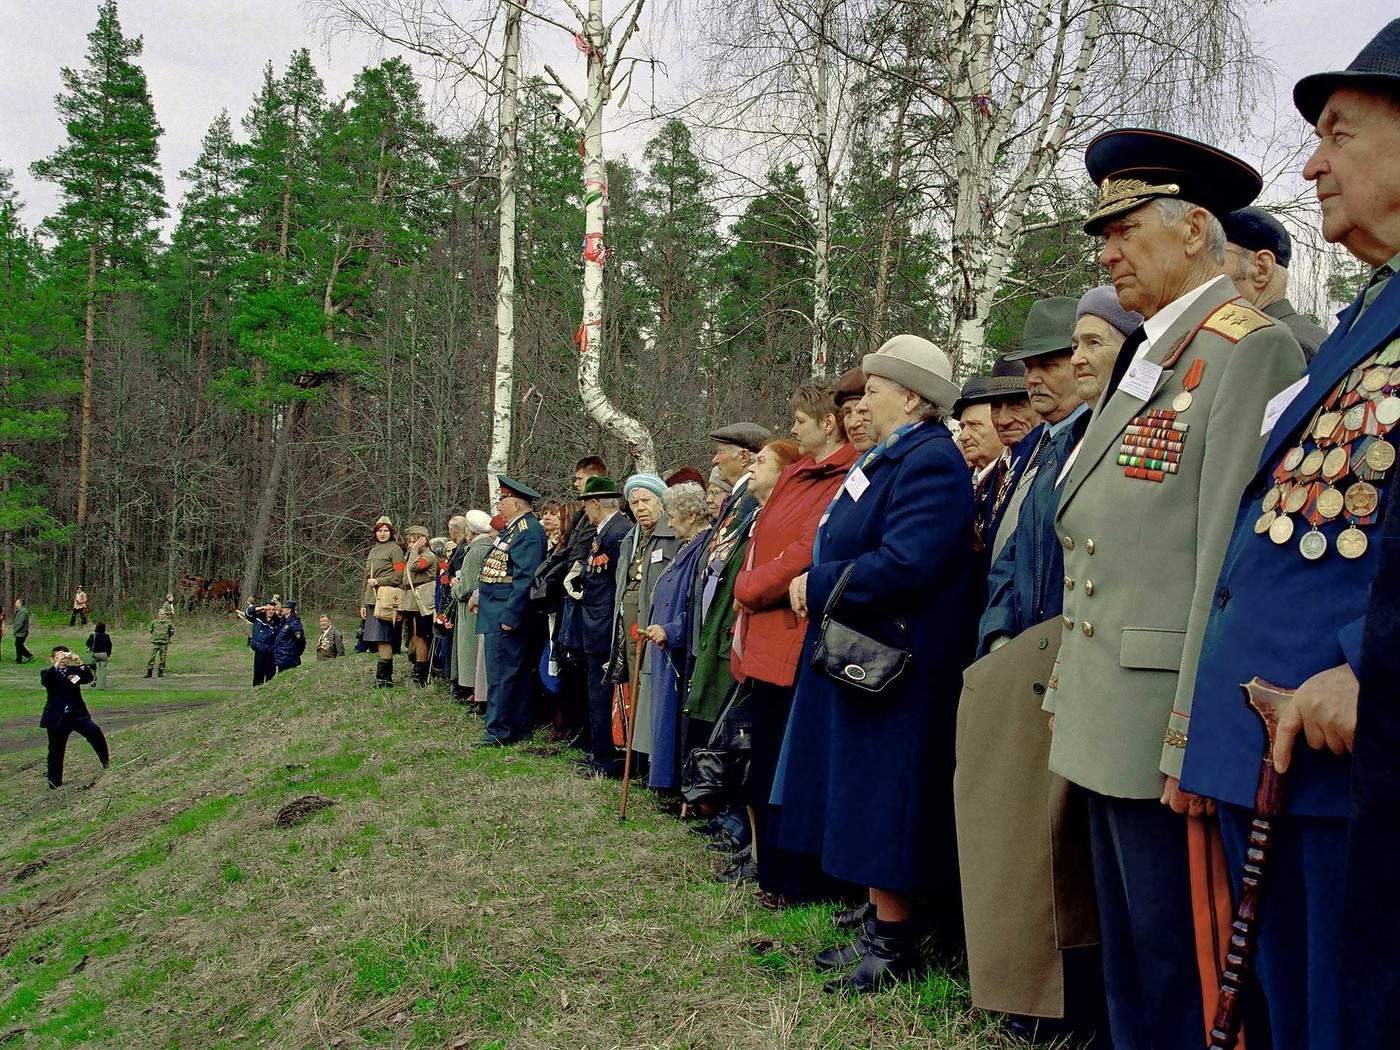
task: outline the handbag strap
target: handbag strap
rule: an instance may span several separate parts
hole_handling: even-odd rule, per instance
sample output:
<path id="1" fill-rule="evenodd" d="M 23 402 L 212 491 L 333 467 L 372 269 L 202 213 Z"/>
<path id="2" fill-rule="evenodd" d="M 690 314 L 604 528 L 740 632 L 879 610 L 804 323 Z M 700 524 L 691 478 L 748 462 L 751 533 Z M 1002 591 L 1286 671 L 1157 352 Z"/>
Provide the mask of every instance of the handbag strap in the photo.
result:
<path id="1" fill-rule="evenodd" d="M 826 629 L 832 618 L 834 611 L 842 596 L 855 567 L 855 562 L 851 561 L 842 572 L 828 597 L 823 613 L 822 622 L 822 630 Z M 895 617 L 892 621 L 899 630 L 901 635 L 907 642 L 908 630 L 902 617 Z"/>

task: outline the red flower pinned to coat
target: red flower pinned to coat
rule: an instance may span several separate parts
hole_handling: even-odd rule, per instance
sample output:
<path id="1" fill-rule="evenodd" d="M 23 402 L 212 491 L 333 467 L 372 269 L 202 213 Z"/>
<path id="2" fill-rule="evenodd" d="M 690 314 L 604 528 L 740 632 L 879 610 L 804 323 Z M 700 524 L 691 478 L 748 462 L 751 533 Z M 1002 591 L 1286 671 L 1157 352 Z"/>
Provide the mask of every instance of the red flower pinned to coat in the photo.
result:
<path id="1" fill-rule="evenodd" d="M 394 571 L 399 572 L 403 572 L 406 566 L 405 562 L 395 562 L 394 565 Z"/>

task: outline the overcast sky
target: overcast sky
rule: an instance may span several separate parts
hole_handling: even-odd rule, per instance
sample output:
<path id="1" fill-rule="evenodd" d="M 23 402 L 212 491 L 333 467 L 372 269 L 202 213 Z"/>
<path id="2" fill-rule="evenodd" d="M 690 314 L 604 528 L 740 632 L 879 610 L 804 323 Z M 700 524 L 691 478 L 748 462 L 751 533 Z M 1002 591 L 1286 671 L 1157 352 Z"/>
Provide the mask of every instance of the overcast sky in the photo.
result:
<path id="1" fill-rule="evenodd" d="M 144 37 L 143 65 L 164 132 L 160 147 L 168 200 L 173 212 L 184 190 L 177 173 L 196 159 L 201 137 L 222 108 L 238 122 L 260 83 L 264 63 L 270 59 L 280 71 L 294 47 L 309 46 L 332 97 L 346 93 L 357 70 L 379 54 L 366 40 L 339 38 L 329 41 L 309 20 L 307 7 L 292 0 L 120 0 L 120 14 L 125 34 Z M 87 35 L 96 21 L 97 0 L 0 0 L 0 39 L 5 41 L 0 70 L 0 166 L 11 168 L 25 206 L 24 219 L 33 226 L 56 206 L 56 188 L 36 181 L 27 172 L 30 163 L 53 152 L 65 135 L 52 104 L 61 87 L 60 66 L 83 64 Z M 1252 17 L 1264 51 L 1278 70 L 1275 99 L 1261 101 L 1260 111 L 1295 120 L 1289 96 L 1293 81 L 1307 72 L 1343 67 L 1395 12 L 1395 0 L 1273 0 L 1260 5 Z M 531 29 L 532 66 L 545 59 L 582 79 L 582 63 L 563 33 L 546 26 Z M 636 127 L 615 138 L 613 145 L 635 155 L 647 129 Z M 652 6 L 661 11 L 670 0 L 653 0 Z"/>

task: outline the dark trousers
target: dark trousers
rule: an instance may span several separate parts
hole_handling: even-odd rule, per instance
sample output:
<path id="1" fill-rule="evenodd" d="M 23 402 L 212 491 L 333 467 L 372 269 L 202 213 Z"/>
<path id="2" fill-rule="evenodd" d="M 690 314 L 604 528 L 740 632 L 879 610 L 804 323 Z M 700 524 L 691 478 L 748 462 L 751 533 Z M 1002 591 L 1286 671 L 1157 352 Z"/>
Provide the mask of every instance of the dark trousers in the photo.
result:
<path id="1" fill-rule="evenodd" d="M 770 800 L 779 756 L 794 696 L 794 689 L 750 679 L 745 685 L 749 695 L 745 704 L 751 720 L 751 744 L 749 774 L 744 793 L 747 806 L 751 808 L 760 888 L 798 902 L 819 898 L 826 886 L 817 856 L 784 850 L 778 845 L 782 808 L 771 805 Z"/>
<path id="2" fill-rule="evenodd" d="M 109 761 L 108 745 L 102 731 L 90 717 L 86 716 L 66 722 L 62 727 L 48 729 L 47 775 L 49 783 L 55 787 L 62 785 L 64 761 L 69 734 L 76 732 L 89 742 L 102 765 L 106 767 Z"/>
<path id="3" fill-rule="evenodd" d="M 75 625 L 80 617 L 84 626 L 88 625 L 88 618 L 86 609 L 73 609 L 70 618 L 70 627 Z"/>
<path id="4" fill-rule="evenodd" d="M 617 760 L 617 749 L 613 743 L 612 730 L 612 714 L 613 684 L 608 678 L 609 653 L 599 653 L 587 652 L 586 657 L 588 717 L 591 753 L 596 762 L 611 763 Z"/>
<path id="5" fill-rule="evenodd" d="M 253 656 L 253 685 L 258 686 L 270 680 L 278 673 L 273 652 L 259 652 L 255 650 Z"/>
<path id="6" fill-rule="evenodd" d="M 16 654 L 16 663 L 33 659 L 33 655 L 26 647 L 27 635 L 20 636 L 16 635 L 14 639 Z"/>
<path id="7" fill-rule="evenodd" d="M 1400 883 L 1400 835 L 1396 835 L 1396 819 L 1400 809 L 1400 708 L 1389 695 L 1370 695 L 1363 689 L 1359 705 L 1351 786 L 1351 817 L 1348 830 L 1342 926 L 1343 1045 L 1349 1050 L 1364 1050 L 1385 1045 L 1400 1029 L 1400 901 L 1394 890 Z"/>
<path id="8" fill-rule="evenodd" d="M 554 651 L 559 667 L 559 686 L 553 722 L 556 730 L 560 735 L 580 737 L 580 742 L 587 747 L 590 733 L 588 712 L 587 665 L 586 655 L 581 650 L 564 647 L 556 642 Z"/>
<path id="9" fill-rule="evenodd" d="M 530 733 L 533 701 L 533 670 L 528 661 L 530 642 L 527 631 L 519 629 L 510 632 L 494 631 L 484 635 L 488 686 L 485 735 L 489 742 L 504 744 L 528 737 Z"/>
<path id="10" fill-rule="evenodd" d="M 1185 817 L 1173 813 L 1157 800 L 1120 799 L 1086 791 L 1112 1046 L 1117 1050 L 1199 1050 L 1206 1043 L 1199 975 L 1195 953 L 1187 839 Z"/>
<path id="11" fill-rule="evenodd" d="M 1342 818 L 1285 817 L 1274 822 L 1269 873 L 1259 920 L 1255 968 L 1268 1012 L 1274 1050 L 1331 1050 L 1342 1046 L 1342 910 L 1348 821 Z M 1221 832 L 1233 887 L 1240 884 L 1251 819 L 1249 810 L 1223 804 L 1219 809 Z M 1396 1033 L 1391 1029 L 1373 1046 L 1394 1045 Z M 1361 980 L 1368 981 L 1380 975 L 1366 974 Z"/>

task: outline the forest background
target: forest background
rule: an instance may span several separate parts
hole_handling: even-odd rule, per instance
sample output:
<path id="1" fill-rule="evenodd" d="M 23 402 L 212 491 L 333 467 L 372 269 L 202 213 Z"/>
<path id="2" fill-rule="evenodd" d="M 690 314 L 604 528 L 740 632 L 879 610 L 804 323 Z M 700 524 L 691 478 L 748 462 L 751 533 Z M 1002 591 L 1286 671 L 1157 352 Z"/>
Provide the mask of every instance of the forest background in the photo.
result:
<path id="1" fill-rule="evenodd" d="M 11 175 L 0 170 L 0 595 L 62 606 L 80 581 L 104 610 L 147 601 L 186 574 L 241 579 L 245 589 L 353 602 L 369 523 L 382 512 L 441 531 L 451 512 L 488 503 L 488 462 L 562 498 L 574 459 L 600 450 L 619 477 L 640 463 L 668 470 L 709 460 L 708 431 L 738 417 L 784 427 L 788 392 L 812 373 L 837 374 L 896 331 L 923 333 L 948 348 L 963 376 L 986 368 L 993 353 L 1014 348 L 1030 301 L 1101 284 L 1095 246 L 1078 228 L 1092 198 L 1079 153 L 1092 135 L 1115 123 L 1174 128 L 1235 148 L 1267 173 L 1269 202 L 1301 238 L 1294 299 L 1318 317 L 1347 295 L 1358 273 L 1317 241 L 1308 195 L 1296 178 L 1308 133 L 1295 118 L 1259 128 L 1258 99 L 1271 95 L 1274 70 L 1250 44 L 1269 4 L 1216 0 L 1182 13 L 1104 0 L 691 0 L 440 0 L 314 0 L 306 9 L 324 34 L 377 40 L 389 55 L 362 68 L 346 95 L 328 94 L 308 47 L 271 57 L 244 111 L 212 115 L 198 158 L 171 187 L 160 169 L 160 106 L 147 85 L 140 38 L 124 33 L 116 0 L 95 5 L 87 43 L 74 39 L 52 118 L 67 129 L 63 144 L 44 157 L 0 157 L 58 191 L 52 214 L 29 221 Z M 541 60 L 530 40 L 570 37 L 577 69 Z M 604 122 L 624 112 L 633 155 L 609 147 Z"/>

